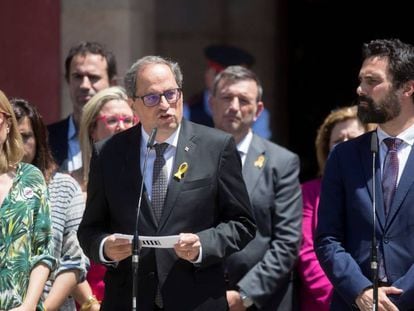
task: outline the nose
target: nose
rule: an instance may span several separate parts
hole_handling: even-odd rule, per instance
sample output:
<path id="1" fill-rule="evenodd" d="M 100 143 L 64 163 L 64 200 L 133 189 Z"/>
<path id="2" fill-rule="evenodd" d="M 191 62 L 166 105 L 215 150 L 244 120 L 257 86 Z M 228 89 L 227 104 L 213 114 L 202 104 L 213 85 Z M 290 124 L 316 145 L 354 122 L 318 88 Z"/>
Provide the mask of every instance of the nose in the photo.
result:
<path id="1" fill-rule="evenodd" d="M 236 96 L 234 96 L 230 102 L 230 108 L 236 110 L 238 110 L 240 106 L 239 98 Z"/>
<path id="2" fill-rule="evenodd" d="M 83 76 L 82 81 L 80 87 L 84 89 L 90 89 L 92 85 L 90 80 L 88 76 L 84 75 L 86 76 Z"/>
<path id="3" fill-rule="evenodd" d="M 119 120 L 119 122 L 117 124 L 117 130 L 121 131 L 126 129 L 127 128 L 123 120 Z"/>
<path id="4" fill-rule="evenodd" d="M 365 94 L 363 91 L 362 85 L 360 84 L 359 84 L 356 90 L 357 95 L 360 96 Z"/>
<path id="5" fill-rule="evenodd" d="M 166 99 L 164 95 L 161 95 L 160 100 L 159 106 L 160 106 L 162 110 L 167 110 L 170 106 L 170 105 Z"/>

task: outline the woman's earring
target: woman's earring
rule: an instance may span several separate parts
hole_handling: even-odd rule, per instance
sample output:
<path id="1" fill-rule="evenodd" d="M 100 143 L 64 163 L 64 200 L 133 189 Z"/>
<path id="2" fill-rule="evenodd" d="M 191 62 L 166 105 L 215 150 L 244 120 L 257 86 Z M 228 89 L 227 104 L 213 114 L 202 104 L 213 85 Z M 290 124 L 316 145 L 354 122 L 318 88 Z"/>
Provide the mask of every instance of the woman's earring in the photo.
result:
<path id="1" fill-rule="evenodd" d="M 9 134 L 10 130 L 10 128 L 8 126 L 6 129 L 7 134 Z"/>

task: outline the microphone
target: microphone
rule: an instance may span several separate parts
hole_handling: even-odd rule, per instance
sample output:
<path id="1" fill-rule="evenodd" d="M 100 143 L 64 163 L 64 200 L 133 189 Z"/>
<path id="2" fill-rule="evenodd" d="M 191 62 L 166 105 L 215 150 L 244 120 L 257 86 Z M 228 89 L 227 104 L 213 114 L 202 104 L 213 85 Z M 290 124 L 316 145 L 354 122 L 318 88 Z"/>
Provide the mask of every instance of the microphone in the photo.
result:
<path id="1" fill-rule="evenodd" d="M 378 143 L 377 134 L 375 130 L 371 136 L 371 142 L 372 164 L 372 193 L 373 197 L 372 200 L 373 224 L 371 252 L 371 266 L 373 286 L 373 300 L 372 311 L 378 311 L 378 260 L 377 256 L 378 252 L 378 248 L 376 240 L 376 173 L 375 175 L 376 169 L 376 156 L 378 152 Z"/>
<path id="2" fill-rule="evenodd" d="M 137 305 L 138 278 L 138 273 L 139 259 L 141 248 L 141 243 L 139 242 L 138 227 L 139 219 L 144 185 L 147 162 L 150 150 L 153 148 L 156 136 L 157 130 L 156 126 L 151 131 L 146 147 L 147 148 L 144 159 L 143 168 L 142 178 L 140 186 L 139 198 L 137 208 L 135 227 L 133 238 L 132 263 L 133 274 L 132 299 L 132 310 L 136 311 Z"/>

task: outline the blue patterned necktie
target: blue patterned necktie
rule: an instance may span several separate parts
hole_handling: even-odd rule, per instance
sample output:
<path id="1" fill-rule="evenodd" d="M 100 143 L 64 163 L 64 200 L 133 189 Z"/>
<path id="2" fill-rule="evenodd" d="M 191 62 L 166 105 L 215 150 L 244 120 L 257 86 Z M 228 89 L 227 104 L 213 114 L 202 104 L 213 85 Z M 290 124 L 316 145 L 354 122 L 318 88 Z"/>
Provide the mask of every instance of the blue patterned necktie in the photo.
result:
<path id="1" fill-rule="evenodd" d="M 165 151 L 169 145 L 166 143 L 161 143 L 154 146 L 156 153 L 156 158 L 154 162 L 153 171 L 152 189 L 151 204 L 156 218 L 159 223 L 159 219 L 160 220 L 162 213 L 167 190 L 168 184 L 168 179 L 166 163 L 164 156 Z"/>
<path id="2" fill-rule="evenodd" d="M 401 139 L 388 137 L 390 138 L 383 139 L 388 149 L 387 153 L 385 157 L 383 169 L 382 186 L 383 191 L 384 201 L 385 214 L 387 215 L 391 207 L 392 203 L 397 187 L 397 181 L 399 169 L 398 150 L 401 145 L 403 141 Z"/>

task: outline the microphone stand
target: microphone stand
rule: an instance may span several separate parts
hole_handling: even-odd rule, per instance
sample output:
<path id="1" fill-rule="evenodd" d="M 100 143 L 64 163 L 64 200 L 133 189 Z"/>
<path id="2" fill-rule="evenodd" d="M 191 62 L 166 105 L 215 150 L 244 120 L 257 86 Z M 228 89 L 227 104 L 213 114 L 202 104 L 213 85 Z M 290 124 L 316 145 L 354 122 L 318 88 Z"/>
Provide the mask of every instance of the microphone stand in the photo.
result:
<path id="1" fill-rule="evenodd" d="M 132 283 L 133 281 L 132 288 L 132 311 L 137 311 L 137 304 L 138 282 L 138 274 L 139 260 L 141 249 L 141 244 L 139 240 L 138 228 L 139 218 L 141 207 L 144 183 L 145 179 L 145 175 L 149 153 L 152 148 L 153 148 L 156 135 L 157 131 L 157 128 L 153 128 L 148 140 L 147 144 L 147 148 L 144 160 L 142 178 L 140 188 L 138 205 L 137 206 L 137 212 L 136 217 L 135 228 L 133 238 L 132 261 L 133 278 Z"/>
<path id="2" fill-rule="evenodd" d="M 372 201 L 373 221 L 372 243 L 371 246 L 371 265 L 373 288 L 373 300 L 372 311 L 378 311 L 378 248 L 376 238 L 376 169 L 375 171 L 376 163 L 376 157 L 378 150 L 377 133 L 374 131 L 371 136 L 371 141 L 372 163 L 372 193 L 373 197 Z"/>

